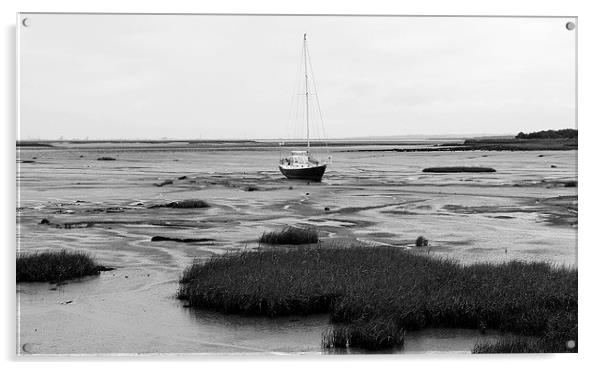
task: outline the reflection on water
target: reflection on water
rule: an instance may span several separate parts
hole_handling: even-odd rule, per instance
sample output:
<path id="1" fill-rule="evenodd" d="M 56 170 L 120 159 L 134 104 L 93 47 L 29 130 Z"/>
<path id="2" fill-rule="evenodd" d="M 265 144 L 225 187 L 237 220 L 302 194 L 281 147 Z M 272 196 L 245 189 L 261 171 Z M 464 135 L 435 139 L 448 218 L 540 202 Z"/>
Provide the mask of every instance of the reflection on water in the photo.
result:
<path id="1" fill-rule="evenodd" d="M 406 338 L 402 352 L 407 353 L 438 352 L 470 352 L 478 341 L 495 340 L 500 337 L 498 332 L 490 331 L 483 333 L 477 330 L 465 329 L 457 329 L 434 328 L 413 332 L 407 332 Z"/>
<path id="2" fill-rule="evenodd" d="M 266 342 L 279 343 L 273 351 L 278 352 L 314 353 L 335 354 L 391 354 L 434 353 L 440 352 L 453 353 L 470 353 L 477 342 L 494 341 L 500 337 L 499 332 L 491 331 L 483 333 L 478 330 L 466 329 L 432 328 L 407 332 L 403 346 L 389 350 L 375 351 L 368 351 L 356 348 L 323 350 L 320 346 L 321 335 L 330 327 L 328 323 L 328 315 L 292 316 L 272 318 L 235 315 L 226 315 L 205 310 L 195 309 L 189 309 L 189 314 L 200 326 L 208 328 L 221 329 L 236 335 L 238 341 L 251 335 L 256 343 L 258 337 L 263 338 Z"/>
<path id="3" fill-rule="evenodd" d="M 321 334 L 328 328 L 328 315 L 291 316 L 270 318 L 266 317 L 231 315 L 226 315 L 205 310 L 189 308 L 187 311 L 194 323 L 205 330 L 218 332 L 225 338 L 241 347 L 248 344 L 256 350 L 262 348 L 270 352 L 287 353 L 316 353 L 321 352 Z"/>

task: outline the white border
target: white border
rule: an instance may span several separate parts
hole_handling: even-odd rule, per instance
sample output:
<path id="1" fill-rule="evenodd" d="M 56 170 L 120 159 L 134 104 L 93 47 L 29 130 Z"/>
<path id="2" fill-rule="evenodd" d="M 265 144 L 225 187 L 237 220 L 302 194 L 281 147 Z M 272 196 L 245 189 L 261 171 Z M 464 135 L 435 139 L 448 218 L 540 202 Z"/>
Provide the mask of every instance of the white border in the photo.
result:
<path id="1" fill-rule="evenodd" d="M 579 319 L 579 355 L 519 356 L 473 356 L 469 357 L 445 356 L 344 356 L 301 359 L 297 357 L 274 358 L 242 357 L 192 357 L 203 362 L 193 366 L 240 366 L 258 368 L 299 368 L 339 365 L 352 368 L 364 368 L 368 366 L 425 366 L 431 368 L 479 368 L 506 369 L 511 366 L 540 366 L 566 369 L 578 365 L 593 366 L 596 361 L 600 323 L 598 312 L 602 309 L 598 273 L 602 246 L 595 231 L 598 226 L 597 217 L 600 210 L 600 186 L 598 142 L 602 132 L 600 90 L 602 86 L 600 37 L 602 33 L 602 13 L 597 2 L 581 0 L 543 1 L 517 0 L 494 1 L 462 0 L 428 0 L 404 2 L 391 0 L 347 1 L 308 0 L 289 2 L 273 0 L 232 1 L 156 0 L 138 1 L 116 0 L 88 1 L 66 0 L 5 0 L 0 3 L 3 38 L 3 72 L 2 109 L 4 120 L 2 139 L 3 174 L 0 222 L 4 242 L 1 247 L 4 265 L 2 342 L 3 358 L 9 368 L 43 366 L 70 368 L 81 366 L 75 358 L 60 364 L 55 357 L 50 359 L 51 363 L 42 365 L 39 358 L 29 359 L 15 358 L 15 289 L 14 276 L 15 220 L 15 135 L 16 131 L 15 22 L 17 12 L 39 11 L 62 12 L 227 13 L 395 14 L 480 15 L 551 15 L 579 17 L 579 126 L 580 130 L 579 175 L 580 218 L 579 223 L 579 294 L 580 298 Z M 165 365 L 164 361 L 186 361 L 191 357 L 147 357 L 131 358 L 110 358 L 111 366 L 124 367 L 138 366 L 161 368 Z M 104 368 L 107 364 L 94 357 L 84 365 L 91 368 Z"/>

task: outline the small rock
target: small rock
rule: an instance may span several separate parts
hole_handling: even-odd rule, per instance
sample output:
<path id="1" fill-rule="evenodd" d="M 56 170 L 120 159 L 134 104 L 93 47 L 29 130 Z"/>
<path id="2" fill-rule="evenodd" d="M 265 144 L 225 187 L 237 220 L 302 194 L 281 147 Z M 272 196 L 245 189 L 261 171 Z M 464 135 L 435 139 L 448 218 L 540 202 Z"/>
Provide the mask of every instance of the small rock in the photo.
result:
<path id="1" fill-rule="evenodd" d="M 178 177 L 178 180 L 182 180 L 187 179 L 187 176 L 182 176 Z"/>
<path id="2" fill-rule="evenodd" d="M 116 269 L 114 268 L 105 266 L 99 265 L 101 266 L 97 266 L 97 271 L 101 272 L 106 271 L 112 271 Z"/>
<path id="3" fill-rule="evenodd" d="M 435 173 L 457 173 L 466 172 L 471 173 L 492 172 L 496 172 L 496 170 L 492 168 L 486 167 L 476 167 L 454 166 L 448 167 L 431 167 L 423 169 L 422 172 Z"/>
<path id="4" fill-rule="evenodd" d="M 206 208 L 211 206 L 208 203 L 202 200 L 192 199 L 187 199 L 189 200 L 176 201 L 165 204 L 152 205 L 148 208 L 154 209 L 152 208 L 160 208 L 164 207 L 169 208 Z"/>
<path id="5" fill-rule="evenodd" d="M 44 219 L 41 220 L 40 224 L 50 224 L 49 220 L 44 218 Z"/>
<path id="6" fill-rule="evenodd" d="M 209 238 L 180 238 L 170 237 L 158 236 L 154 236 L 151 238 L 151 242 L 171 241 L 172 242 L 193 243 L 203 243 L 215 241 L 215 239 Z"/>
<path id="7" fill-rule="evenodd" d="M 160 183 L 156 183 L 153 185 L 160 187 L 167 185 L 173 184 L 173 181 L 171 180 L 166 180 Z"/>
<path id="8" fill-rule="evenodd" d="M 291 186 L 290 185 L 288 189 L 290 190 L 293 190 L 293 187 Z"/>
<path id="9" fill-rule="evenodd" d="M 305 195 L 309 195 L 308 191 L 306 194 L 305 192 Z"/>
<path id="10" fill-rule="evenodd" d="M 330 208 L 329 207 L 325 207 L 324 210 L 326 211 L 330 211 Z"/>
<path id="11" fill-rule="evenodd" d="M 553 168 L 557 168 L 557 166 L 556 165 L 552 165 L 549 167 Z"/>
<path id="12" fill-rule="evenodd" d="M 116 159 L 117 158 L 109 157 L 101 157 L 97 158 L 97 160 L 102 161 L 115 161 Z"/>

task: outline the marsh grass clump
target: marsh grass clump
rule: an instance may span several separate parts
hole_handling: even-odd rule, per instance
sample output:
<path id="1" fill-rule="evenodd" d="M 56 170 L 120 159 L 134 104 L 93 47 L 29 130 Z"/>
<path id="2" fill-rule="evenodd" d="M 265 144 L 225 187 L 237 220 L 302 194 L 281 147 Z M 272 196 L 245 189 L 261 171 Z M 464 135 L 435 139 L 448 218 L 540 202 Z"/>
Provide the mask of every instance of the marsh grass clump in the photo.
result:
<path id="1" fill-rule="evenodd" d="M 280 231 L 264 232 L 259 239 L 259 243 L 277 245 L 291 245 L 310 244 L 317 243 L 319 240 L 318 231 L 314 228 L 309 227 L 305 228 L 287 227 Z"/>
<path id="2" fill-rule="evenodd" d="M 536 339 L 537 350 L 544 352 L 569 352 L 577 350 L 566 346 L 567 341 L 577 339 L 577 270 L 555 267 L 543 263 L 511 262 L 499 264 L 460 265 L 452 261 L 389 247 L 335 246 L 286 249 L 273 248 L 232 253 L 214 257 L 206 262 L 196 261 L 186 269 L 180 283 L 179 298 L 188 300 L 191 306 L 213 309 L 221 312 L 253 315 L 276 316 L 298 314 L 329 313 L 334 329 L 324 334 L 323 343 L 326 349 L 353 346 L 373 350 L 393 347 L 403 342 L 403 332 L 431 327 L 462 328 L 499 331 Z M 484 351 L 491 347 L 480 347 L 474 350 Z"/>
<path id="3" fill-rule="evenodd" d="M 102 266 L 97 265 L 91 256 L 85 252 L 75 251 L 62 250 L 58 251 L 47 251 L 18 254 L 16 260 L 16 282 L 60 282 L 66 280 L 84 277 L 91 275 L 97 275 L 101 271 L 106 269 Z"/>
<path id="4" fill-rule="evenodd" d="M 423 247 L 428 246 L 428 241 L 425 237 L 421 236 L 419 236 L 416 240 L 415 244 L 417 248 L 418 247 Z"/>
<path id="5" fill-rule="evenodd" d="M 250 185 L 245 187 L 244 186 L 244 190 L 248 192 L 257 191 L 261 190 L 260 189 L 258 186 L 254 185 Z"/>

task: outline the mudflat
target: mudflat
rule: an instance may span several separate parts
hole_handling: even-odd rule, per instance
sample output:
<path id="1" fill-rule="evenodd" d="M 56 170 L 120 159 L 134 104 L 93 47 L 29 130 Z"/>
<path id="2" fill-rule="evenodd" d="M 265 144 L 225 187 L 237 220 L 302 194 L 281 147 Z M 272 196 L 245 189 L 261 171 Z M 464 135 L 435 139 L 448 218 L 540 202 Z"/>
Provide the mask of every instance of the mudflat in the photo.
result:
<path id="1" fill-rule="evenodd" d="M 18 182 L 17 237 L 19 250 L 68 249 L 87 251 L 103 265 L 117 269 L 64 285 L 34 283 L 18 284 L 20 353 L 128 353 L 151 352 L 193 353 L 206 352 L 320 352 L 321 333 L 328 325 L 327 315 L 270 319 L 229 316 L 189 309 L 175 297 L 183 269 L 195 259 L 244 248 L 253 249 L 261 233 L 289 226 L 316 226 L 323 242 L 345 242 L 413 248 L 418 235 L 430 240 L 422 252 L 452 258 L 462 263 L 522 260 L 577 266 L 577 151 L 356 152 L 353 147 L 334 147 L 332 160 L 321 183 L 285 180 L 278 171 L 278 148 L 205 150 L 201 148 L 138 147 L 122 144 L 105 147 L 79 145 L 66 147 L 21 147 L 18 151 Z M 422 173 L 423 168 L 448 166 L 487 167 L 497 170 L 490 173 Z M 464 332 L 463 340 L 445 341 L 448 347 L 434 349 L 470 351 L 478 334 Z M 182 200 L 203 200 L 209 207 L 180 208 L 159 206 Z M 441 338 L 447 334 L 435 333 L 432 337 Z M 97 161 L 104 156 L 116 160 Z M 409 343 L 406 348 L 423 347 Z M 454 347 L 454 343 L 464 343 L 464 347 Z"/>

